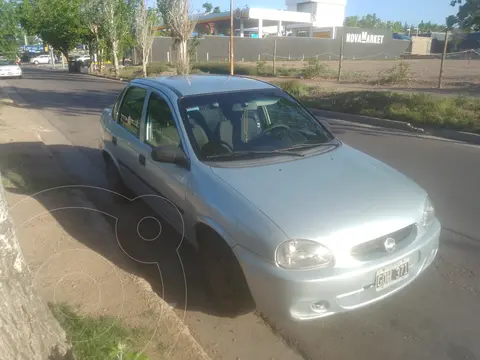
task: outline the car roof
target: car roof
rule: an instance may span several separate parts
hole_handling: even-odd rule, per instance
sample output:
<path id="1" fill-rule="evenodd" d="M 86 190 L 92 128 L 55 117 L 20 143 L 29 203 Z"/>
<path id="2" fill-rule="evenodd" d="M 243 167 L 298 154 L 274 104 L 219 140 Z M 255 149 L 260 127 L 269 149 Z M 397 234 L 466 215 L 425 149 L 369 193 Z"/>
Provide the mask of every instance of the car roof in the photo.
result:
<path id="1" fill-rule="evenodd" d="M 273 85 L 259 80 L 239 76 L 217 75 L 192 75 L 184 76 L 176 75 L 174 76 L 164 76 L 153 78 L 139 78 L 132 81 L 132 83 L 142 83 L 154 87 L 157 85 L 162 85 L 169 88 L 179 96 L 184 96 L 223 92 L 249 90 L 272 89 L 277 88 Z"/>

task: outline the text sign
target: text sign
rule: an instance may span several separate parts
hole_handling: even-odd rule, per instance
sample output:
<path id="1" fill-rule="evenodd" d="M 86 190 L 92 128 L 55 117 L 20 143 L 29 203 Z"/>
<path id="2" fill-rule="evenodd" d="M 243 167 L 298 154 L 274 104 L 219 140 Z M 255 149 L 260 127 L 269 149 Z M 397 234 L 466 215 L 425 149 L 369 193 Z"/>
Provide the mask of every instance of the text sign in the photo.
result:
<path id="1" fill-rule="evenodd" d="M 385 35 L 378 35 L 370 34 L 367 32 L 363 32 L 361 33 L 348 33 L 347 32 L 345 41 L 348 43 L 356 43 L 375 44 L 383 44 L 383 42 Z"/>

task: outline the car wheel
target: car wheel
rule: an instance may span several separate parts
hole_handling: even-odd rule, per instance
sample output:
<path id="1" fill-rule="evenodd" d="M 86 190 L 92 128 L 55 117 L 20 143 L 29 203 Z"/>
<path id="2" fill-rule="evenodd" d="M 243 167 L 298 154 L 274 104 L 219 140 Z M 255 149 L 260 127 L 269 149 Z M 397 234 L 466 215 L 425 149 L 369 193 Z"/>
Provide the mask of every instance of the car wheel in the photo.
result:
<path id="1" fill-rule="evenodd" d="M 118 170 L 114 163 L 111 159 L 106 159 L 106 172 L 107 180 L 109 185 L 109 189 L 115 193 L 111 195 L 116 203 L 128 203 L 130 200 L 131 193 L 124 183 Z"/>
<path id="2" fill-rule="evenodd" d="M 200 255 L 206 292 L 216 311 L 223 315 L 230 316 L 236 316 L 250 312 L 256 308 L 242 270 L 233 251 L 222 238 L 212 231 L 207 231 L 200 235 Z"/>
<path id="3" fill-rule="evenodd" d="M 39 63 L 37 60 L 35 61 L 34 62 L 35 65 L 39 65 Z"/>

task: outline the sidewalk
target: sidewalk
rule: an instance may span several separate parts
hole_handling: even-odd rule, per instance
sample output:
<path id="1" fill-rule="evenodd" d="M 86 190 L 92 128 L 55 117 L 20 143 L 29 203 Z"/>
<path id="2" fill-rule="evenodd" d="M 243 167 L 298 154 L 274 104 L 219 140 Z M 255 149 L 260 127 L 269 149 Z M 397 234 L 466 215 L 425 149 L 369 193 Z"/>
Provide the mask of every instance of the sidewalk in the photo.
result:
<path id="1" fill-rule="evenodd" d="M 69 176 L 56 156 L 43 141 L 42 136 L 54 131 L 40 126 L 35 120 L 34 111 L 18 107 L 2 93 L 0 88 L 0 168 L 7 197 L 19 240 L 27 262 L 34 275 L 37 289 L 45 301 L 65 302 L 78 309 L 82 313 L 95 316 L 106 315 L 118 317 L 130 326 L 145 328 L 148 333 L 144 340 L 145 353 L 152 359 L 209 359 L 207 355 L 194 339 L 187 328 L 168 304 L 155 294 L 148 282 L 132 274 L 132 262 L 119 246 L 116 236 L 107 220 L 109 214 L 101 215 L 85 196 L 81 188 L 72 184 Z"/>

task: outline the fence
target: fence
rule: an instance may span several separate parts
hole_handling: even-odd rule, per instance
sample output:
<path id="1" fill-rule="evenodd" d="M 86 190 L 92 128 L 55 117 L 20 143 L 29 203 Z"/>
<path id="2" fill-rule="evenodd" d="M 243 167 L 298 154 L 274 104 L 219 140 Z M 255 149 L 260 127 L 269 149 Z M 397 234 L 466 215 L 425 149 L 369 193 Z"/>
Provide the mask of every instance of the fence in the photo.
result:
<path id="1" fill-rule="evenodd" d="M 270 37 L 262 39 L 234 38 L 235 60 L 237 65 L 255 67 L 262 66 L 269 69 L 274 67 L 277 75 L 296 76 L 302 74 L 308 65 L 307 60 L 318 60 L 315 65 L 323 79 L 338 80 L 344 83 L 354 83 L 390 86 L 419 87 L 437 87 L 439 78 L 442 54 L 437 54 L 422 56 L 409 56 L 410 42 L 401 40 L 386 39 L 383 44 L 348 43 L 344 41 L 342 47 L 342 37 L 335 39 L 322 39 L 291 37 Z M 480 86 L 480 52 L 475 50 L 467 50 L 462 52 L 447 53 L 445 57 L 442 83 L 445 87 L 470 86 Z M 229 37 L 215 36 L 207 36 L 199 40 L 194 55 L 196 63 L 229 63 Z M 170 38 L 155 38 L 151 58 L 152 62 L 173 62 L 174 58 Z"/>
<path id="2" fill-rule="evenodd" d="M 338 60 L 340 53 L 341 37 L 334 39 L 328 39 L 293 37 L 270 37 L 258 39 L 234 37 L 234 55 L 236 61 L 256 61 L 272 59 L 274 45 L 276 41 L 276 56 L 280 59 L 290 60 L 297 59 L 315 58 L 319 60 Z M 407 51 L 410 45 L 409 41 L 397 40 L 389 37 L 381 44 L 353 43 L 344 44 L 344 57 L 350 59 L 375 59 L 398 58 Z M 221 36 L 206 36 L 199 40 L 195 57 L 197 61 L 202 62 L 216 61 L 217 62 L 228 61 L 229 47 L 229 37 Z M 172 61 L 172 42 L 170 38 L 162 37 L 156 37 L 152 49 L 152 61 L 157 62 L 167 62 Z"/>

